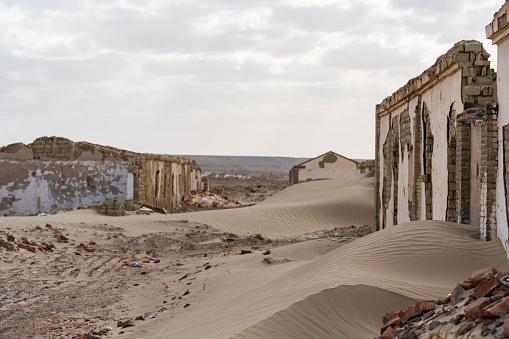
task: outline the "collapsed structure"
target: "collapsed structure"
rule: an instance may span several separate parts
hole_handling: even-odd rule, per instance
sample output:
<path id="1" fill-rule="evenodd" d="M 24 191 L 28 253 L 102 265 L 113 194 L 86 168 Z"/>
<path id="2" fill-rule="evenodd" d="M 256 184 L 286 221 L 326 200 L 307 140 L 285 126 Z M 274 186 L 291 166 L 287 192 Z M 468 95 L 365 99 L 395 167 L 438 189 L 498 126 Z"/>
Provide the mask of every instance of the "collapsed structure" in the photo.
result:
<path id="1" fill-rule="evenodd" d="M 75 142 L 61 137 L 42 137 L 27 145 L 21 143 L 13 144 L 0 148 L 0 215 L 30 215 L 64 208 L 98 204 L 105 200 L 116 199 L 123 203 L 131 200 L 141 204 L 152 206 L 172 212 L 178 211 L 182 205 L 190 200 L 191 170 L 189 159 L 183 157 L 142 154 L 84 142 Z"/>
<path id="2" fill-rule="evenodd" d="M 499 11 L 495 13 L 493 21 L 486 26 L 486 34 L 487 38 L 492 40 L 492 43 L 497 45 L 497 68 L 498 118 L 496 127 L 497 133 L 494 142 L 498 143 L 498 151 L 494 160 L 498 166 L 496 176 L 496 209 L 495 209 L 497 225 L 496 231 L 506 250 L 509 253 L 508 241 L 509 237 L 508 220 L 509 216 L 509 38 L 509 28 L 508 21 L 509 3 L 506 1 Z"/>
<path id="3" fill-rule="evenodd" d="M 490 66 L 489 55 L 478 41 L 461 41 L 438 59 L 435 64 L 389 97 L 376 107 L 375 186 L 376 225 L 380 229 L 396 224 L 414 220 L 441 220 L 480 225 L 483 238 L 489 240 L 496 226 L 495 207 L 495 187 L 497 144 L 497 131 L 496 94 L 496 75 Z"/>
<path id="4" fill-rule="evenodd" d="M 509 25 L 508 20 L 509 4 L 507 0 L 499 11 L 495 13 L 493 21 L 486 26 L 486 36 L 497 46 L 498 74 L 490 68 L 489 55 L 478 41 L 462 41 L 458 43 L 420 76 L 411 80 L 404 86 L 376 107 L 375 198 L 377 228 L 382 229 L 401 222 L 429 219 L 449 221 L 480 226 L 480 237 L 486 241 L 498 236 L 509 254 L 509 51 Z"/>

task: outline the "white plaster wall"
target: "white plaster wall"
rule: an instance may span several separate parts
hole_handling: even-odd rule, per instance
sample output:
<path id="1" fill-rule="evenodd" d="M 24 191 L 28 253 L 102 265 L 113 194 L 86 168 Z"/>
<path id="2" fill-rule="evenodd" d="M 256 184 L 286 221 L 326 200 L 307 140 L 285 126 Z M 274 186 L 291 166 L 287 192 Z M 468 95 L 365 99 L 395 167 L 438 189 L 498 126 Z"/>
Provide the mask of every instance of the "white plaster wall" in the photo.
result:
<path id="1" fill-rule="evenodd" d="M 398 190 L 398 218 L 397 222 L 398 224 L 410 221 L 410 215 L 408 203 L 409 198 L 408 195 L 408 182 L 409 178 L 408 173 L 408 167 L 409 163 L 408 158 L 408 153 L 407 150 L 402 158 L 400 155 L 400 164 Z"/>
<path id="2" fill-rule="evenodd" d="M 127 188 L 126 200 L 130 200 L 134 199 L 134 177 L 133 173 L 128 173 Z"/>
<path id="3" fill-rule="evenodd" d="M 177 163 L 173 163 L 171 164 L 172 168 L 173 180 L 172 186 L 173 194 L 172 198 L 174 207 L 177 208 L 180 206 L 181 195 L 180 188 L 180 176 L 184 174 L 183 167 L 183 165 Z"/>
<path id="4" fill-rule="evenodd" d="M 316 159 L 311 160 L 302 165 L 306 167 L 299 170 L 299 182 L 303 182 L 309 180 L 329 179 L 338 178 L 343 178 L 351 176 L 357 174 L 357 164 L 353 161 L 344 158 L 339 156 L 337 157 L 337 161 L 333 163 L 324 163 L 324 168 L 319 168 L 319 162 L 323 160 L 323 156 Z"/>
<path id="5" fill-rule="evenodd" d="M 193 169 L 191 171 L 191 190 L 201 190 L 203 189 L 201 181 L 201 170 Z"/>
<path id="6" fill-rule="evenodd" d="M 509 38 L 498 44 L 497 49 L 497 58 L 498 62 L 497 77 L 497 88 L 499 104 L 498 123 L 498 139 L 499 143 L 498 156 L 498 170 L 497 177 L 496 202 L 497 234 L 506 250 L 509 251 L 508 240 L 508 227 L 505 196 L 505 190 L 503 168 L 503 132 L 502 127 L 509 124 Z"/>
<path id="7" fill-rule="evenodd" d="M 4 174 L 16 170 L 16 175 L 9 178 L 3 177 L 0 183 L 0 215 L 27 215 L 40 213 L 68 207 L 77 207 L 81 204 L 85 205 L 98 204 L 105 200 L 117 199 L 124 202 L 127 196 L 127 183 L 128 169 L 127 164 L 111 161 L 51 161 L 29 160 L 0 160 L 0 172 Z"/>
<path id="8" fill-rule="evenodd" d="M 408 154 L 405 149 L 404 158 L 401 145 L 401 125 L 400 116 L 408 107 L 408 103 L 407 105 L 403 105 L 393 112 L 392 118 L 397 117 L 399 122 L 398 124 L 399 144 L 398 142 L 399 152 L 398 175 L 398 207 L 397 222 L 398 224 L 404 222 L 410 221 L 409 211 L 408 204 Z M 391 202 L 389 206 L 389 209 L 393 210 L 393 203 Z M 410 117 L 413 115 L 409 111 Z"/>
<path id="9" fill-rule="evenodd" d="M 454 104 L 455 112 L 463 112 L 463 107 L 461 93 L 461 71 L 459 70 L 453 74 L 446 78 L 427 90 L 422 95 L 422 102 L 426 104 L 429 111 L 431 128 L 434 140 L 432 163 L 433 210 L 433 220 L 445 220 L 446 216 L 448 187 L 447 154 L 448 143 L 447 136 L 447 120 L 450 110 L 451 105 Z M 421 197 L 421 209 L 424 217 L 425 205 L 425 190 L 422 186 Z M 423 134 L 425 132 L 423 125 Z"/>

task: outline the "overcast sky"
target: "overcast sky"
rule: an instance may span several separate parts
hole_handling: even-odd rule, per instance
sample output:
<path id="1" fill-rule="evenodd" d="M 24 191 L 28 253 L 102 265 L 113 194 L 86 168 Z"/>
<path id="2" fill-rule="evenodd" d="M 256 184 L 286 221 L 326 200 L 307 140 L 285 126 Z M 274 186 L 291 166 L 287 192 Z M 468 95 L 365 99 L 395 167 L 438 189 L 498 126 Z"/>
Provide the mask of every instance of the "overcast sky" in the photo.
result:
<path id="1" fill-rule="evenodd" d="M 496 49 L 485 38 L 484 29 L 504 0 L 166 0 L 70 1 L 66 0 L 0 0 L 0 146 L 16 142 L 28 143 L 41 136 L 63 136 L 75 141 L 86 141 L 140 152 L 213 155 L 255 155 L 313 157 L 331 150 L 352 158 L 374 158 L 374 106 L 431 65 L 456 42 L 463 39 L 478 39 L 492 55 L 492 62 L 496 61 Z"/>

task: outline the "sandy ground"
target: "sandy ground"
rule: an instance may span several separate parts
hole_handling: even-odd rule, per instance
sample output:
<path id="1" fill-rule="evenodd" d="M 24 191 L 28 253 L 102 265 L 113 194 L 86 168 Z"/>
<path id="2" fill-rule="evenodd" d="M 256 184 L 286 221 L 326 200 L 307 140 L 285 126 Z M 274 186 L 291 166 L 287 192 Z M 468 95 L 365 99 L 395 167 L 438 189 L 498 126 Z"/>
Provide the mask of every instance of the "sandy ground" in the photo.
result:
<path id="1" fill-rule="evenodd" d="M 139 338 L 371 338 L 378 336 L 384 313 L 405 308 L 419 300 L 444 298 L 470 271 L 491 265 L 507 272 L 509 265 L 501 245 L 497 240 L 484 243 L 478 240 L 478 228 L 445 222 L 427 221 L 407 223 L 361 237 L 369 232 L 373 217 L 373 178 L 357 177 L 347 179 L 311 182 L 292 186 L 252 207 L 169 215 L 133 215 L 122 217 L 108 217 L 91 210 L 81 210 L 40 217 L 8 217 L 0 219 L 0 237 L 5 240 L 11 234 L 18 243 L 23 236 L 36 250 L 35 254 L 24 248 L 14 252 L 0 247 L 0 338 L 68 337 L 93 331 L 107 330 L 108 337 Z M 56 245 L 50 251 L 37 249 L 43 243 Z M 121 328 L 116 323 L 129 321 L 136 326 Z M 68 238 L 67 242 L 56 242 L 59 233 Z M 133 320 L 141 315 L 146 320 Z"/>

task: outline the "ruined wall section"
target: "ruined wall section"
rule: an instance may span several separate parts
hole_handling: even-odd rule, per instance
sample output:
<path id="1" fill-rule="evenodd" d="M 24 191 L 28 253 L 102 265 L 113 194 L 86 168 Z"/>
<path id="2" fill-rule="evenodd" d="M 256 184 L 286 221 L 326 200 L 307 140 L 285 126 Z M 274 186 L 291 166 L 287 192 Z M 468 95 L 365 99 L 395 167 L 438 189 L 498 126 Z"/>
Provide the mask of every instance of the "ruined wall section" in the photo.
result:
<path id="1" fill-rule="evenodd" d="M 438 59 L 435 64 L 416 78 L 412 79 L 404 86 L 377 106 L 376 114 L 378 126 L 388 125 L 387 120 L 392 120 L 394 116 L 399 115 L 400 148 L 399 161 L 392 159 L 396 155 L 392 149 L 394 145 L 386 146 L 383 134 L 377 131 L 376 154 L 382 157 L 377 163 L 379 167 L 375 184 L 376 196 L 381 198 L 376 217 L 379 229 L 385 227 L 389 221 L 382 217 L 391 200 L 398 201 L 397 222 L 422 219 L 455 220 L 454 212 L 458 213 L 458 200 L 454 205 L 454 175 L 448 175 L 453 171 L 458 169 L 458 164 L 448 158 L 455 155 L 454 140 L 450 138 L 450 132 L 459 133 L 450 117 L 451 107 L 457 112 L 463 112 L 465 103 L 468 107 L 481 108 L 494 99 L 494 73 L 488 60 L 489 56 L 478 41 L 461 41 Z M 398 163 L 398 183 L 389 182 L 384 166 L 388 162 L 394 166 Z M 480 141 L 476 146 L 480 149 Z M 386 184 L 391 186 L 390 192 Z M 404 210 L 406 204 L 409 210 Z M 389 191 L 391 196 L 386 196 Z"/>
<path id="2" fill-rule="evenodd" d="M 506 1 L 499 10 L 495 13 L 492 21 L 486 27 L 486 37 L 492 40 L 492 43 L 497 45 L 497 84 L 496 93 L 498 93 L 497 132 L 498 150 L 496 158 L 497 169 L 496 182 L 496 200 L 495 211 L 497 224 L 496 228 L 486 229 L 486 232 L 496 233 L 500 239 L 509 256 L 509 227 L 508 223 L 509 199 L 508 189 L 509 185 L 509 91 L 509 26 L 508 22 L 509 2 Z M 492 107 L 488 107 L 488 111 L 495 111 Z M 494 162 L 490 163 L 488 159 L 488 166 L 493 166 Z M 487 220 L 489 220 L 490 213 L 487 211 Z M 481 223 L 481 231 L 483 232 L 483 223 Z"/>
<path id="3" fill-rule="evenodd" d="M 136 159 L 130 170 L 134 175 L 134 200 L 141 204 L 165 209 L 171 213 L 175 212 L 182 208 L 183 203 L 190 202 L 190 164 L 189 159 L 180 157 L 169 157 L 150 154 L 145 154 Z"/>
<path id="4" fill-rule="evenodd" d="M 399 192 L 398 187 L 399 181 L 400 155 L 400 141 L 399 120 L 400 116 L 395 116 L 392 121 L 391 150 L 391 154 L 392 178 L 393 188 L 392 192 L 393 198 L 393 211 L 392 216 L 393 220 L 392 224 L 395 225 L 398 223 L 398 202 Z"/>
<path id="5" fill-rule="evenodd" d="M 30 215 L 70 207 L 99 204 L 106 200 L 116 199 L 122 203 L 132 199 L 142 204 L 163 208 L 170 212 L 177 212 L 184 203 L 190 201 L 190 163 L 188 159 L 179 157 L 167 157 L 156 155 L 135 153 L 106 146 L 101 146 L 84 142 L 75 143 L 68 139 L 55 137 L 42 137 L 27 145 L 20 143 L 0 148 L 0 215 Z"/>
<path id="6" fill-rule="evenodd" d="M 193 160 L 190 165 L 191 174 L 190 175 L 190 189 L 193 190 L 203 190 L 203 185 L 201 181 L 201 169 L 199 165 Z"/>
<path id="7" fill-rule="evenodd" d="M 497 236 L 496 201 L 496 192 L 498 163 L 497 159 L 499 146 L 498 139 L 498 130 L 497 126 L 498 120 L 498 110 L 496 104 L 490 104 L 486 109 L 482 122 L 482 139 L 481 143 L 482 147 L 481 158 L 481 206 L 480 217 L 481 239 L 490 240 Z"/>
<path id="8" fill-rule="evenodd" d="M 66 138 L 41 138 L 28 145 L 18 143 L 0 149 L 0 215 L 28 215 L 51 211 L 57 209 L 102 203 L 103 200 L 119 199 L 126 200 L 128 193 L 128 187 L 127 183 L 128 167 L 124 160 L 128 155 L 110 150 L 100 151 L 98 146 L 84 143 L 74 143 Z"/>

